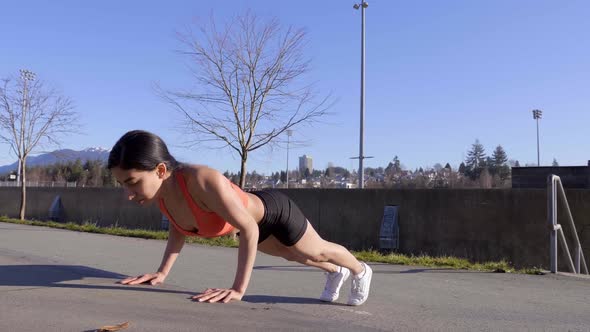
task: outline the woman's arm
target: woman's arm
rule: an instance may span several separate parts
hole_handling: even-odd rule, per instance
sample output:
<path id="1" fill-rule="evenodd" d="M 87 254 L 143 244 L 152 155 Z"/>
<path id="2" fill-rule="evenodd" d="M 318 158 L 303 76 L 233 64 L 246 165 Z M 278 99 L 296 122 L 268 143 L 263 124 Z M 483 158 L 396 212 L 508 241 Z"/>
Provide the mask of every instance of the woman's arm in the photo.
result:
<path id="1" fill-rule="evenodd" d="M 209 168 L 201 168 L 195 176 L 194 183 L 189 188 L 205 203 L 208 208 L 216 213 L 233 226 L 240 230 L 240 238 L 238 252 L 238 264 L 233 285 L 231 289 L 208 289 L 202 294 L 192 297 L 200 301 L 215 302 L 219 301 L 228 302 L 233 299 L 240 300 L 245 292 L 249 283 L 255 260 L 259 236 L 257 223 L 244 206 L 242 201 L 227 179 L 221 173 Z M 188 183 L 191 184 L 189 179 Z"/>
<path id="2" fill-rule="evenodd" d="M 150 273 L 134 277 L 129 277 L 119 282 L 123 284 L 134 285 L 148 282 L 152 285 L 156 285 L 164 282 L 184 244 L 185 240 L 185 235 L 179 232 L 174 226 L 169 229 L 169 235 L 166 248 L 164 254 L 161 264 L 156 273 Z"/>
<path id="3" fill-rule="evenodd" d="M 255 221 L 252 218 L 253 227 L 244 227 L 240 229 L 240 235 L 238 253 L 238 264 L 234 281 L 232 288 L 243 295 L 245 292 L 249 283 L 254 265 L 257 249 L 259 233 L 258 232 L 258 227 Z"/>
<path id="4" fill-rule="evenodd" d="M 158 267 L 158 272 L 163 274 L 166 276 L 168 275 L 173 265 L 184 245 L 186 236 L 178 231 L 175 227 L 169 227 L 169 235 L 166 248 L 159 269 Z"/>

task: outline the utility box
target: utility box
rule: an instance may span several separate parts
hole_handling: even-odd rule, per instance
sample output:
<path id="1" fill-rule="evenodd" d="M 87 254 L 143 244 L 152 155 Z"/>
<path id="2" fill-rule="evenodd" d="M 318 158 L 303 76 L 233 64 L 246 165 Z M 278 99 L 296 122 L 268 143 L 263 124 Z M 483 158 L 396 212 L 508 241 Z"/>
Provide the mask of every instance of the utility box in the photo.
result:
<path id="1" fill-rule="evenodd" d="M 58 196 L 60 195 L 56 196 L 51 205 L 49 211 L 49 220 L 57 222 L 60 222 L 62 218 L 63 208 L 63 207 L 60 196 Z"/>
<path id="2" fill-rule="evenodd" d="M 385 251 L 391 251 L 399 249 L 399 226 L 398 222 L 399 218 L 399 206 L 395 205 L 388 205 L 384 207 L 384 212 L 380 230 L 380 235 L 379 242 L 380 250 Z"/>
<path id="3" fill-rule="evenodd" d="M 162 214 L 161 223 L 161 229 L 164 230 L 169 230 L 169 220 L 165 214 Z"/>

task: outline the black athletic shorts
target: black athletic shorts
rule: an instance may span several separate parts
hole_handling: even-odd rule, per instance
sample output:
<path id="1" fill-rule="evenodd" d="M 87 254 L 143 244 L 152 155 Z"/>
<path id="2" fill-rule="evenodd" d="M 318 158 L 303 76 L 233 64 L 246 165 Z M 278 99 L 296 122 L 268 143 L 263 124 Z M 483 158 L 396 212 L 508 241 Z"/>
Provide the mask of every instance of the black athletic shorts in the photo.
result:
<path id="1" fill-rule="evenodd" d="M 250 192 L 260 198 L 264 206 L 264 214 L 263 218 L 259 224 L 259 238 L 258 243 L 260 243 L 273 234 L 280 242 L 286 246 L 291 246 L 297 243 L 304 234 L 307 228 L 307 220 L 301 211 L 292 200 L 280 192 L 275 190 L 263 190 Z"/>

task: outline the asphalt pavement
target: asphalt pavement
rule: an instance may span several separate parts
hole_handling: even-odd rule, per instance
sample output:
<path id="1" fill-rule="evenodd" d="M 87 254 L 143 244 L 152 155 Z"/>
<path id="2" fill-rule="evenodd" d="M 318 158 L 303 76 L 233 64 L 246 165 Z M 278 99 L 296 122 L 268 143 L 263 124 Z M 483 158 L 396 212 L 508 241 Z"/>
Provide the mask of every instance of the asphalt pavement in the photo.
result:
<path id="1" fill-rule="evenodd" d="M 129 327 L 123 331 L 271 331 L 279 330 L 342 331 L 438 331 L 442 330 L 465 331 L 553 330 L 558 331 L 590 331 L 590 278 L 548 274 L 539 276 L 504 273 L 488 273 L 370 263 L 374 272 L 370 298 L 363 306 L 353 307 L 345 305 L 350 286 L 346 284 L 337 303 L 328 304 L 318 301 L 326 278 L 322 271 L 259 253 L 249 288 L 242 301 L 225 304 L 198 303 L 190 300 L 190 296 L 210 287 L 228 287 L 232 285 L 237 259 L 237 249 L 186 244 L 165 284 L 155 287 L 147 285 L 126 286 L 115 283 L 126 276 L 152 272 L 159 266 L 166 242 L 68 231 L 41 227 L 0 223 L 0 331 L 94 331 L 102 326 L 129 322 Z"/>

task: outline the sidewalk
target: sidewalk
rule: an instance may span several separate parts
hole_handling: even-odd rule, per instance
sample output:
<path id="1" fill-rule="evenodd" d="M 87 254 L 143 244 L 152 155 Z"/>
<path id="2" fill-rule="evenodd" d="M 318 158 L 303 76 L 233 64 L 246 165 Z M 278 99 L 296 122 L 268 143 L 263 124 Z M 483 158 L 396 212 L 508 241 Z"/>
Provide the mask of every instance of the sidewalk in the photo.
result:
<path id="1" fill-rule="evenodd" d="M 164 241 L 136 239 L 67 231 L 38 227 L 0 223 L 0 331 L 92 331 L 104 325 L 113 325 L 129 321 L 130 327 L 123 331 L 192 331 L 311 330 L 334 331 L 415 330 L 520 330 L 524 329 L 586 331 L 590 330 L 590 279 L 556 275 L 541 276 L 486 273 L 378 264 L 371 264 L 374 272 L 371 296 L 365 305 L 358 307 L 344 306 L 350 286 L 346 285 L 337 304 L 324 304 L 317 299 L 322 290 L 325 278 L 321 271 L 259 253 L 250 285 L 243 301 L 226 304 L 195 303 L 189 300 L 189 296 L 209 287 L 229 287 L 233 280 L 237 258 L 237 249 L 186 245 L 165 284 L 161 286 L 124 286 L 114 283 L 124 276 L 153 272 L 159 265 L 165 245 Z"/>

